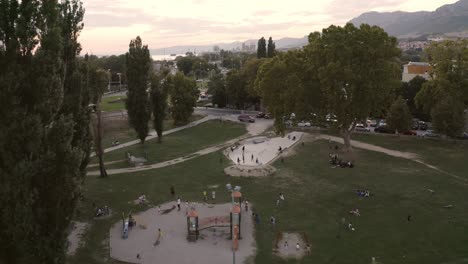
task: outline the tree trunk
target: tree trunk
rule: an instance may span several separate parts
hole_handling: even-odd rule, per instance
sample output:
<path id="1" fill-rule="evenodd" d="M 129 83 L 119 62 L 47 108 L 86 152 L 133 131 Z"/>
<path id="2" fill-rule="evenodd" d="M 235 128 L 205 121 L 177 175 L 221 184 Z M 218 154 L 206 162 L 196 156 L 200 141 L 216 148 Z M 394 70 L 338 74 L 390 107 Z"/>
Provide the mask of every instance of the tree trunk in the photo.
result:
<path id="1" fill-rule="evenodd" d="M 351 139 L 351 131 L 347 130 L 348 129 L 343 129 L 341 132 L 344 142 L 345 147 L 347 152 L 352 152 Z"/>
<path id="2" fill-rule="evenodd" d="M 103 157 L 103 153 L 104 153 L 102 145 L 103 129 L 102 131 L 101 113 L 100 104 L 98 101 L 98 104 L 96 108 L 97 120 L 97 132 L 95 137 L 96 149 L 96 154 L 98 157 L 99 161 L 100 173 L 100 177 L 104 177 L 103 178 L 108 176 L 104 166 Z"/>
<path id="3" fill-rule="evenodd" d="M 158 139 L 158 143 L 162 143 L 162 138 L 163 136 L 162 131 L 157 131 Z"/>

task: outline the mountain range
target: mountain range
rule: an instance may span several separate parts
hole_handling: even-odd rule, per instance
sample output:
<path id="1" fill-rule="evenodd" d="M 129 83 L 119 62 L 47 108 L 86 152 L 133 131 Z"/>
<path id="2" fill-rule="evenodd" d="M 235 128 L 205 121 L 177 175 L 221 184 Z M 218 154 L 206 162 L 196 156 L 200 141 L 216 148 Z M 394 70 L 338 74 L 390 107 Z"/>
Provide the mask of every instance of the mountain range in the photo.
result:
<path id="1" fill-rule="evenodd" d="M 404 12 L 400 11 L 394 12 L 367 12 L 349 21 L 357 26 L 364 23 L 372 25 L 376 25 L 381 27 L 391 35 L 401 38 L 413 38 L 428 35 L 442 35 L 464 37 L 468 37 L 468 0 L 461 0 L 453 4 L 444 5 L 432 12 L 423 11 L 417 12 Z"/>
<path id="2" fill-rule="evenodd" d="M 176 46 L 164 48 L 154 49 L 151 50 L 151 54 L 154 55 L 182 54 L 184 54 L 188 51 L 199 53 L 213 51 L 213 47 L 217 46 L 221 49 L 228 50 L 241 49 L 242 44 L 249 45 L 254 44 L 256 48 L 258 40 L 251 39 L 242 42 L 238 41 L 230 43 L 220 43 L 208 45 L 194 45 Z M 308 43 L 308 37 L 304 36 L 303 38 L 282 38 L 274 41 L 277 49 L 286 49 L 302 47 Z"/>

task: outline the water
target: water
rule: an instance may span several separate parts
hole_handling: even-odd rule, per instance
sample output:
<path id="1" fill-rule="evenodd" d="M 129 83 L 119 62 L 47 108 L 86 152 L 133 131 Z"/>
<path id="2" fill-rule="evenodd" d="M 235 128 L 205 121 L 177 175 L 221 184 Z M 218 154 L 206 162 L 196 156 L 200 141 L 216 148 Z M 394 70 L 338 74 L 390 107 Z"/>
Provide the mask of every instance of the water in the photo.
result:
<path id="1" fill-rule="evenodd" d="M 175 60 L 176 57 L 181 56 L 185 56 L 185 54 L 176 54 L 176 56 L 172 56 L 169 54 L 165 54 L 167 55 L 152 55 L 153 60 L 156 61 L 166 60 L 169 61 Z"/>

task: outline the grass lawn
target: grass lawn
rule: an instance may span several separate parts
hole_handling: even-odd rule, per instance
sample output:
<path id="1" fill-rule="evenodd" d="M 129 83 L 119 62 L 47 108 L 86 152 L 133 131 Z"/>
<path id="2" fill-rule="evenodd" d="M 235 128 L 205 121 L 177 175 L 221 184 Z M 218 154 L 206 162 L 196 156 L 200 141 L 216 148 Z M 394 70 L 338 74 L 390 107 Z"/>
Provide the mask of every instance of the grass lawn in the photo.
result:
<path id="1" fill-rule="evenodd" d="M 108 111 L 106 112 L 113 111 L 124 110 L 125 108 L 125 102 L 126 96 L 124 95 L 122 96 L 116 96 L 106 97 L 102 98 L 101 105 L 102 112 L 103 111 Z"/>
<path id="2" fill-rule="evenodd" d="M 110 161 L 124 159 L 127 151 L 136 156 L 141 157 L 145 156 L 145 151 L 149 163 L 156 163 L 187 155 L 212 145 L 218 144 L 240 136 L 246 133 L 245 125 L 228 121 L 221 122 L 218 120 L 211 120 L 194 127 L 188 128 L 178 132 L 173 133 L 163 137 L 163 143 L 161 144 L 155 139 L 148 141 L 143 145 L 139 144 L 107 153 L 103 156 L 105 161 Z M 119 164 L 114 164 L 114 168 L 119 166 Z M 124 161 L 125 167 L 129 167 Z"/>
<path id="3" fill-rule="evenodd" d="M 450 173 L 462 177 L 468 178 L 467 168 L 468 156 L 468 141 L 431 139 L 412 136 L 399 136 L 391 135 L 369 134 L 353 134 L 352 139 L 379 146 L 400 151 L 412 152 L 418 154 L 423 161 Z"/>
<path id="4" fill-rule="evenodd" d="M 79 249 L 75 257 L 69 258 L 69 263 L 119 263 L 108 258 L 107 238 L 110 225 L 119 220 L 122 212 L 147 210 L 129 202 L 144 193 L 153 205 L 172 200 L 168 188 L 174 184 L 177 194 L 184 199 L 202 201 L 202 191 L 210 185 L 218 184 L 217 195 L 218 202 L 229 202 L 229 197 L 223 188 L 227 182 L 242 186 L 242 193 L 253 205 L 262 220 L 256 231 L 257 251 L 255 262 L 259 264 L 290 263 L 371 263 L 371 257 L 375 257 L 379 263 L 465 263 L 468 256 L 468 211 L 467 186 L 452 178 L 414 162 L 364 150 L 355 150 L 357 166 L 353 169 L 332 169 L 328 163 L 328 146 L 326 141 L 315 141 L 297 147 L 296 155 L 286 158 L 284 163 L 278 162 L 273 165 L 279 170 L 273 175 L 263 178 L 229 178 L 222 173 L 228 163 L 219 152 L 200 157 L 174 166 L 131 174 L 113 175 L 106 179 L 94 177 L 87 178 L 84 188 L 85 201 L 79 206 L 77 220 L 90 221 L 91 227 L 85 235 L 85 246 Z M 271 254 L 276 231 L 306 232 L 312 245 L 312 254 L 299 261 L 281 259 Z M 99 205 L 108 204 L 115 213 L 110 220 L 91 220 L 93 202 Z M 354 191 L 359 188 L 370 190 L 372 196 L 368 198 L 359 198 Z M 357 231 L 350 231 L 340 224 L 342 218 L 352 222 Z M 282 206 L 276 207 L 275 202 L 280 191 L 285 195 L 286 201 Z M 268 219 L 272 214 L 277 218 L 277 225 L 274 231 L 268 224 Z M 362 216 L 352 216 L 347 212 L 358 207 Z M 191 133 L 187 137 L 194 139 L 202 135 Z M 448 204 L 453 204 L 453 209 L 442 208 Z M 435 194 L 428 193 L 427 188 L 435 190 Z M 171 155 L 173 150 L 167 150 L 166 155 Z M 412 221 L 406 221 L 410 213 Z"/>
<path id="5" fill-rule="evenodd" d="M 112 142 L 116 140 L 123 143 L 137 139 L 137 135 L 134 129 L 130 127 L 128 121 L 123 119 L 115 119 L 113 120 L 104 120 L 103 124 L 104 130 L 103 143 L 103 147 L 107 148 L 112 146 Z M 164 122 L 164 131 L 172 129 L 176 127 L 172 119 L 166 119 Z M 203 115 L 192 115 L 189 120 L 189 122 L 193 122 L 203 118 Z M 152 121 L 150 121 L 149 126 L 151 131 L 153 128 Z"/>

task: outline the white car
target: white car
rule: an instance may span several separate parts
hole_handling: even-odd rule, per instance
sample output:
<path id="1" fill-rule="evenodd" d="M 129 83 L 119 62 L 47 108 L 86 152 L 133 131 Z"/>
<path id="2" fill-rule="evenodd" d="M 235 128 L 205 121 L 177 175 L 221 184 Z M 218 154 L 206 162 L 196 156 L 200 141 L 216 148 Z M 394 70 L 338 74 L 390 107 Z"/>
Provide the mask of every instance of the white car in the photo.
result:
<path id="1" fill-rule="evenodd" d="M 357 124 L 355 127 L 355 131 L 364 132 L 370 132 L 370 130 L 367 126 L 366 128 L 363 124 Z"/>
<path id="2" fill-rule="evenodd" d="M 302 121 L 298 123 L 297 126 L 300 127 L 311 127 L 311 123 L 310 122 L 306 122 Z"/>

